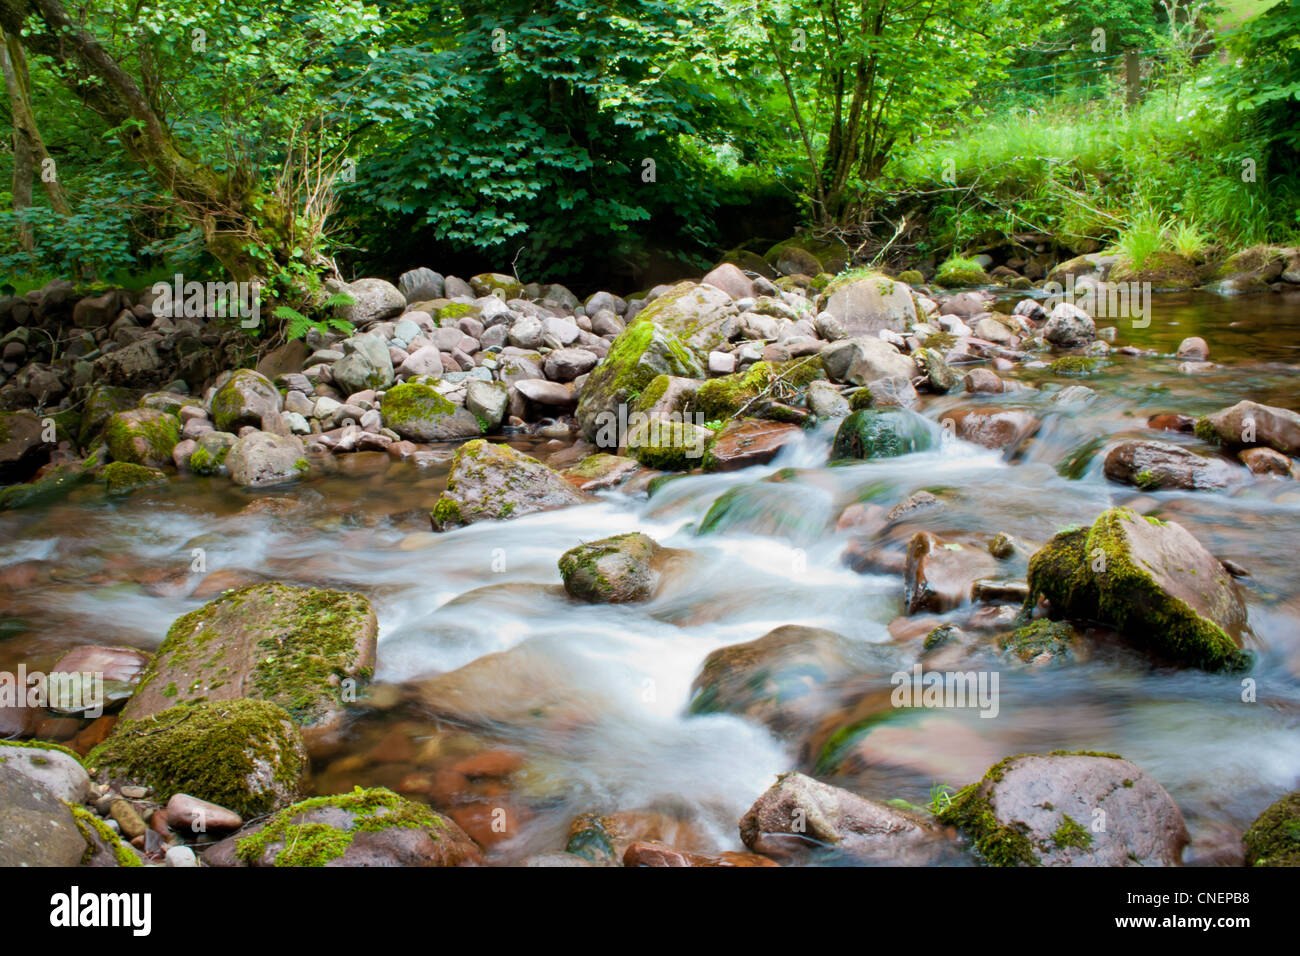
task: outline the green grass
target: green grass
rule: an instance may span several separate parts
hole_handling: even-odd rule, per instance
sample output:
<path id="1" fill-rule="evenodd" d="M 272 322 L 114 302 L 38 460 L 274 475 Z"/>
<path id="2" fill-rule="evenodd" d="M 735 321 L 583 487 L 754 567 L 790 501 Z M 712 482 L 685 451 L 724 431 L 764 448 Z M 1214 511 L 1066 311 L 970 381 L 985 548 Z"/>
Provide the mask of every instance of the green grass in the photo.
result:
<path id="1" fill-rule="evenodd" d="M 1167 218 L 1150 209 L 1139 209 L 1133 215 L 1128 224 L 1120 233 L 1115 247 L 1140 270 L 1144 268 L 1149 257 L 1166 246 L 1165 236 L 1170 224 Z"/>

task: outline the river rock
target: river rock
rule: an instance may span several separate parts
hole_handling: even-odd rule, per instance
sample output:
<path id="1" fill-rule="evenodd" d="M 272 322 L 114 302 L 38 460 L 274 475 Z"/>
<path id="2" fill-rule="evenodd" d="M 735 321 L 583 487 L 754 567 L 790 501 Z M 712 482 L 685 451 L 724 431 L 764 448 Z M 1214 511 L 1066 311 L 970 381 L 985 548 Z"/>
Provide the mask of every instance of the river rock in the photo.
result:
<path id="1" fill-rule="evenodd" d="M 1215 436 L 1224 444 L 1232 448 L 1254 445 L 1265 445 L 1286 455 L 1300 455 L 1300 413 L 1251 401 L 1242 401 L 1233 406 L 1211 414 L 1198 422 L 1197 433 L 1203 436 L 1207 435 Z"/>
<path id="2" fill-rule="evenodd" d="M 1104 460 L 1103 471 L 1107 478 L 1149 491 L 1173 488 L 1196 490 L 1225 488 L 1239 479 L 1239 471 L 1223 459 L 1204 457 L 1184 447 L 1165 442 L 1145 440 L 1123 441 L 1109 450 Z"/>
<path id="3" fill-rule="evenodd" d="M 561 348 L 551 352 L 545 359 L 544 370 L 546 377 L 558 382 L 570 382 L 579 376 L 588 372 L 598 363 L 599 359 L 595 353 L 583 348 Z"/>
<path id="4" fill-rule="evenodd" d="M 176 416 L 150 409 L 136 409 L 117 413 L 110 417 L 105 429 L 105 436 L 110 454 L 115 461 L 155 468 L 164 468 L 172 464 L 172 451 L 180 439 L 180 423 Z"/>
<path id="5" fill-rule="evenodd" d="M 535 459 L 506 445 L 491 444 L 481 439 L 468 442 L 459 448 L 452 462 L 446 488 L 433 509 L 431 517 L 434 530 L 442 531 L 483 520 L 501 520 L 581 503 L 589 499 L 561 475 Z"/>
<path id="6" fill-rule="evenodd" d="M 1177 350 L 1176 357 L 1180 360 L 1202 362 L 1207 360 L 1209 356 L 1209 346 L 1202 337 L 1188 337 L 1181 341 Z"/>
<path id="7" fill-rule="evenodd" d="M 244 825 L 240 815 L 220 805 L 181 793 L 175 793 L 168 801 L 164 810 L 167 824 L 174 829 L 194 833 L 205 833 L 235 830 Z"/>
<path id="8" fill-rule="evenodd" d="M 505 416 L 509 401 L 508 388 L 503 383 L 473 380 L 467 383 L 466 392 L 465 408 L 483 423 L 485 430 L 490 431 L 499 428 Z"/>
<path id="9" fill-rule="evenodd" d="M 625 406 L 659 375 L 704 378 L 705 372 L 696 356 L 675 334 L 646 321 L 636 321 L 614 340 L 607 355 L 589 374 L 581 391 L 576 413 L 584 437 L 589 441 L 597 441 L 598 435 L 604 435 L 605 443 L 596 442 L 610 452 L 619 446 L 621 436 L 607 434 L 618 423 L 620 406 Z M 726 295 L 718 290 L 712 290 L 719 295 Z"/>
<path id="10" fill-rule="evenodd" d="M 784 446 L 798 439 L 802 434 L 802 429 L 794 425 L 758 419 L 730 420 L 714 437 L 704 456 L 703 466 L 706 471 L 719 472 L 733 471 L 753 465 L 765 464 L 773 460 Z"/>
<path id="11" fill-rule="evenodd" d="M 832 457 L 836 459 L 852 458 L 867 459 L 895 457 L 931 447 L 933 440 L 931 426 L 922 416 L 909 410 L 899 409 L 862 409 L 852 414 L 839 425 L 833 445 Z"/>
<path id="12" fill-rule="evenodd" d="M 1254 474 L 1272 475 L 1284 477 L 1294 477 L 1294 465 L 1289 457 L 1270 448 L 1264 447 L 1244 448 L 1238 452 L 1238 459 Z"/>
<path id="13" fill-rule="evenodd" d="M 641 466 L 635 459 L 603 453 L 598 453 L 586 457 L 581 461 L 562 470 L 563 477 L 580 490 L 589 492 L 618 485 L 638 471 Z"/>
<path id="14" fill-rule="evenodd" d="M 35 779 L 4 761 L 0 763 L 0 839 L 0 867 L 76 867 L 89 849 L 69 809 L 60 798 Z M 3 755 L 8 757 L 8 751 L 15 748 L 4 748 Z"/>
<path id="15" fill-rule="evenodd" d="M 399 278 L 398 287 L 408 305 L 419 302 L 441 298 L 444 292 L 444 276 L 424 266 L 401 274 Z"/>
<path id="16" fill-rule="evenodd" d="M 626 436 L 627 453 L 647 467 L 664 471 L 688 471 L 699 466 L 714 435 L 707 427 L 687 421 L 670 420 L 661 418 L 647 418 L 632 425 Z"/>
<path id="17" fill-rule="evenodd" d="M 39 741 L 28 744 L 16 744 L 0 740 L 0 761 L 6 770 L 22 775 L 42 786 L 57 798 L 72 803 L 82 803 L 90 792 L 90 779 L 80 761 L 64 751 L 53 746 L 43 746 Z"/>
<path id="18" fill-rule="evenodd" d="M 29 411 L 24 410 L 13 412 L 0 412 L 0 484 L 10 484 L 26 481 L 43 461 L 47 459 L 51 446 L 43 441 L 43 429 L 41 419 Z"/>
<path id="19" fill-rule="evenodd" d="M 1232 577 L 1215 557 L 1180 525 L 1139 516 L 1128 508 L 1105 511 L 1089 528 L 1060 532 L 1031 558 L 1027 572 L 1031 601 L 1044 596 L 1050 604 L 1053 616 L 1102 622 L 1114 627 L 1136 646 L 1148 648 L 1178 663 L 1214 670 L 1243 668 L 1249 659 L 1241 651 L 1247 620 L 1246 606 Z"/>
<path id="20" fill-rule="evenodd" d="M 1300 791 L 1295 791 L 1281 798 L 1265 810 L 1247 830 L 1243 837 L 1245 852 L 1245 862 L 1247 866 L 1280 867 L 1300 867 Z"/>
<path id="21" fill-rule="evenodd" d="M 407 299 L 399 289 L 385 280 L 377 278 L 364 278 L 348 284 L 339 284 L 339 290 L 354 299 L 354 304 L 335 307 L 337 316 L 349 322 L 357 328 L 363 328 L 377 321 L 398 316 L 406 310 Z"/>
<path id="22" fill-rule="evenodd" d="M 345 355 L 331 366 L 331 375 L 335 383 L 348 395 L 368 389 L 382 390 L 388 388 L 395 380 L 393 364 L 387 343 L 381 336 L 373 334 L 360 334 L 346 340 L 341 344 Z"/>
<path id="23" fill-rule="evenodd" d="M 911 358 L 900 353 L 896 347 L 876 337 L 859 337 L 845 339 L 826 345 L 821 352 L 822 363 L 830 380 L 862 386 L 876 379 L 899 377 L 911 380 L 917 373 L 916 365 Z"/>
<path id="24" fill-rule="evenodd" d="M 931 392 L 943 394 L 955 388 L 958 380 L 957 375 L 947 363 L 942 354 L 935 349 L 925 348 L 917 352 L 913 358 L 920 374 L 925 376 L 926 384 Z"/>
<path id="25" fill-rule="evenodd" d="M 245 425 L 263 429 L 265 422 L 277 415 L 283 409 L 283 400 L 278 390 L 269 379 L 250 369 L 238 369 L 218 387 L 211 400 L 211 415 L 217 431 L 236 433 Z"/>
<path id="26" fill-rule="evenodd" d="M 514 387 L 516 391 L 532 404 L 552 409 L 571 409 L 577 404 L 577 397 L 572 386 L 556 381 L 548 381 L 544 379 L 530 379 L 517 382 Z"/>
<path id="27" fill-rule="evenodd" d="M 305 457 L 305 449 L 301 440 L 295 436 L 284 436 L 262 431 L 254 431 L 237 439 L 224 460 L 224 465 L 234 483 L 246 487 L 263 487 L 287 482 L 302 477 L 311 469 Z"/>
<path id="28" fill-rule="evenodd" d="M 708 273 L 701 279 L 701 283 L 710 285 L 725 292 L 733 299 L 750 298 L 754 296 L 753 281 L 733 263 L 722 263 Z"/>
<path id="29" fill-rule="evenodd" d="M 909 542 L 904 575 L 907 609 L 913 614 L 923 611 L 942 613 L 971 601 L 973 584 L 980 579 L 995 577 L 998 573 L 997 560 L 984 548 L 955 541 L 947 541 L 927 532 L 917 532 Z"/>
<path id="30" fill-rule="evenodd" d="M 915 865 L 932 861 L 946 839 L 940 831 L 915 814 L 869 800 L 841 788 L 833 787 L 796 772 L 779 775 L 776 783 L 758 799 L 740 820 L 741 839 L 749 849 L 781 861 L 800 862 L 819 848 L 830 848 L 854 860 L 881 865 Z"/>
<path id="31" fill-rule="evenodd" d="M 114 779 L 126 779 L 150 787 L 161 801 L 180 791 L 218 804 L 249 817 L 289 804 L 298 794 L 308 762 L 301 735 L 286 711 L 271 702 L 246 699 L 191 702 L 160 711 L 142 719 L 120 719 L 106 741 L 87 754 L 85 765 Z"/>
<path id="32" fill-rule="evenodd" d="M 345 691 L 356 692 L 374 666 L 377 632 L 376 616 L 367 599 L 361 594 L 315 588 L 298 588 L 273 581 L 233 590 L 175 621 L 122 714 L 126 718 L 144 718 L 175 705 L 194 700 L 225 701 L 251 697 L 280 705 L 300 727 L 331 728 L 343 719 Z"/>
<path id="33" fill-rule="evenodd" d="M 648 322 L 673 335 L 690 349 L 696 362 L 710 351 L 727 343 L 736 324 L 737 310 L 729 294 L 711 285 L 688 282 L 679 283 L 659 296 L 637 315 L 637 324 Z M 679 371 L 661 370 L 670 374 L 686 374 Z"/>
<path id="34" fill-rule="evenodd" d="M 1182 851 L 1189 839 L 1181 812 L 1162 786 L 1130 762 L 1114 755 L 1062 753 L 1058 754 L 1026 754 L 1009 758 L 992 767 L 982 781 L 959 792 L 937 816 L 940 821 L 963 829 L 984 861 L 994 866 L 1174 866 L 1180 864 Z"/>
<path id="35" fill-rule="evenodd" d="M 1094 320 L 1083 310 L 1068 302 L 1060 302 L 1053 308 L 1042 331 L 1043 337 L 1052 344 L 1064 348 L 1069 348 L 1088 345 L 1096 338 L 1096 328 Z"/>
<path id="36" fill-rule="evenodd" d="M 1041 424 L 1038 418 L 1027 409 L 1011 408 L 987 408 L 981 407 L 955 410 L 945 421 L 952 421 L 955 435 L 959 438 L 991 449 L 1001 451 L 1007 459 L 1013 458 L 1039 429 Z"/>
<path id="37" fill-rule="evenodd" d="M 588 603 L 623 603 L 644 601 L 654 597 L 666 565 L 681 552 L 663 548 L 645 534 L 631 532 L 580 545 L 566 552 L 559 560 L 559 567 L 568 595 Z"/>
<path id="38" fill-rule="evenodd" d="M 452 403 L 432 386 L 418 382 L 407 382 L 392 388 L 385 393 L 381 407 L 383 425 L 397 433 L 401 438 L 418 442 L 444 441 L 475 437 L 483 432 L 482 423 L 470 410 Z"/>
<path id="39" fill-rule="evenodd" d="M 911 290 L 907 284 L 884 276 L 873 276 L 854 281 L 833 291 L 826 303 L 824 311 L 832 317 L 832 323 L 823 323 L 823 334 L 830 338 L 874 337 L 883 329 L 899 333 L 905 332 L 918 318 Z"/>

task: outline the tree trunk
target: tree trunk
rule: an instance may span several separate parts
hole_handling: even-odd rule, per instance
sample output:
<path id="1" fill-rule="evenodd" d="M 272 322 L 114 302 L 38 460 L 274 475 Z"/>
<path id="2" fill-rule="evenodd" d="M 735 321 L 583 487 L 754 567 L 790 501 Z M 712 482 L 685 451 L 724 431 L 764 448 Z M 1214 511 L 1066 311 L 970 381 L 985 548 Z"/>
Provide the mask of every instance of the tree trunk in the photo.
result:
<path id="1" fill-rule="evenodd" d="M 32 227 L 24 218 L 24 213 L 31 207 L 33 190 L 32 185 L 34 158 L 30 141 L 24 133 L 18 119 L 19 110 L 15 72 L 6 48 L 0 43 L 0 70 L 3 74 L 14 118 L 13 147 L 12 202 L 17 221 L 17 236 L 20 247 L 30 254 L 34 249 L 34 239 Z"/>

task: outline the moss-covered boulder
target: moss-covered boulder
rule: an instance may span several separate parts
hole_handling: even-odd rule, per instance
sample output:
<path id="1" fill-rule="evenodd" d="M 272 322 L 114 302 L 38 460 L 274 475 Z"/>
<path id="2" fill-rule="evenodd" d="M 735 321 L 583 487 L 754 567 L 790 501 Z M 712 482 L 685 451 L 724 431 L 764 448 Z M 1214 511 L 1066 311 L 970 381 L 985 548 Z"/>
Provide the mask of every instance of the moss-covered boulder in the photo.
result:
<path id="1" fill-rule="evenodd" d="M 167 483 L 167 475 L 159 469 L 119 461 L 115 461 L 105 466 L 99 473 L 99 479 L 104 484 L 106 492 L 111 495 L 126 495 L 141 488 Z"/>
<path id="2" fill-rule="evenodd" d="M 1143 517 L 1124 507 L 1102 513 L 1089 529 L 1070 529 L 1056 535 L 1030 559 L 1028 573 L 1030 605 L 1042 597 L 1048 600 L 1053 617 L 1101 621 L 1120 631 L 1129 641 L 1179 663 L 1212 670 L 1244 668 L 1250 660 L 1241 647 L 1247 624 L 1246 608 L 1236 584 L 1220 562 L 1180 525 Z"/>
<path id="3" fill-rule="evenodd" d="M 1020 662 L 1040 666 L 1067 663 L 1087 655 L 1081 637 L 1073 625 L 1066 621 L 1055 621 L 1043 618 L 998 636 L 996 642 L 999 649 L 1011 658 Z"/>
<path id="4" fill-rule="evenodd" d="M 1204 490 L 1223 489 L 1245 478 L 1242 470 L 1221 458 L 1202 455 L 1180 445 L 1152 440 L 1126 440 L 1109 448 L 1103 463 L 1103 472 L 1108 479 L 1150 491 L 1171 489 Z"/>
<path id="5" fill-rule="evenodd" d="M 172 463 L 172 450 L 180 439 L 180 420 L 173 415 L 150 409 L 136 409 L 112 414 L 105 428 L 105 438 L 112 458 L 116 461 L 156 468 L 163 468 Z"/>
<path id="6" fill-rule="evenodd" d="M 522 298 L 524 294 L 524 285 L 512 276 L 498 273 L 485 273 L 470 277 L 469 283 L 475 294 L 479 296 L 488 296 L 495 295 L 505 300 Z"/>
<path id="7" fill-rule="evenodd" d="M 629 478 L 641 468 L 640 463 L 631 458 L 603 453 L 599 453 L 585 457 L 581 462 L 561 470 L 562 476 L 580 490 L 588 492 L 616 486 Z"/>
<path id="8" fill-rule="evenodd" d="M 588 376 L 579 399 L 576 416 L 587 440 L 594 441 L 607 450 L 613 450 L 619 443 L 616 433 L 620 406 L 628 405 L 660 375 L 702 379 L 705 372 L 697 357 L 676 335 L 649 322 L 638 320 L 626 329 L 613 341 L 606 356 Z"/>
<path id="9" fill-rule="evenodd" d="M 947 288 L 990 284 L 992 280 L 979 263 L 973 260 L 954 256 L 939 265 L 934 278 L 934 284 Z"/>
<path id="10" fill-rule="evenodd" d="M 719 347 L 728 341 L 735 327 L 737 311 L 731 296 L 714 286 L 686 281 L 678 284 L 655 299 L 638 314 L 637 323 L 648 322 L 672 334 L 699 356 Z"/>
<path id="11" fill-rule="evenodd" d="M 1183 290 L 1197 287 L 1202 281 L 1201 271 L 1191 259 L 1176 252 L 1154 251 L 1145 256 L 1140 267 L 1127 256 L 1121 255 L 1112 267 L 1108 277 L 1109 282 L 1150 282 L 1155 290 Z"/>
<path id="12" fill-rule="evenodd" d="M 907 409 L 887 408 L 883 409 L 861 409 L 854 412 L 839 425 L 833 445 L 832 457 L 836 459 L 870 459 L 899 456 L 930 448 L 933 443 L 933 431 L 928 421 L 918 414 Z"/>
<path id="13" fill-rule="evenodd" d="M 627 452 L 644 466 L 664 471 L 687 471 L 700 466 L 713 432 L 706 427 L 691 422 L 647 417 L 629 428 L 626 438 Z"/>
<path id="14" fill-rule="evenodd" d="M 477 863 L 481 856 L 478 847 L 451 818 L 383 788 L 357 789 L 351 793 L 311 798 L 282 809 L 262 824 L 250 827 L 212 848 L 204 857 L 212 865 L 236 865 L 266 867 L 454 866 Z"/>
<path id="15" fill-rule="evenodd" d="M 470 411 L 449 401 L 430 385 L 416 382 L 408 382 L 396 386 L 386 392 L 381 405 L 381 409 L 384 425 L 408 440 L 422 442 L 455 440 L 480 436 L 483 431 L 483 423 Z"/>
<path id="16" fill-rule="evenodd" d="M 917 319 L 917 312 L 910 288 L 907 284 L 883 275 L 861 275 L 851 271 L 844 277 L 838 277 L 829 284 L 826 291 L 829 296 L 823 310 L 833 318 L 819 320 L 822 331 L 837 339 L 850 337 L 875 336 L 882 330 L 904 333 Z"/>
<path id="17" fill-rule="evenodd" d="M 239 439 L 232 433 L 216 431 L 202 433 L 196 441 L 196 446 L 188 461 L 188 468 L 193 474 L 203 476 L 226 474 L 228 470 L 225 464 L 227 457 Z"/>
<path id="18" fill-rule="evenodd" d="M 663 417 L 678 415 L 686 411 L 698 390 L 704 384 L 698 380 L 668 375 L 659 375 L 654 378 L 636 397 L 631 403 L 629 411 L 652 417 Z"/>
<path id="19" fill-rule="evenodd" d="M 51 504 L 61 499 L 77 488 L 91 481 L 92 471 L 84 462 L 75 461 L 52 465 L 42 469 L 38 477 L 29 482 L 13 485 L 0 489 L 0 511 Z"/>
<path id="20" fill-rule="evenodd" d="M 1266 809 L 1244 834 L 1245 861 L 1248 866 L 1289 867 L 1300 867 L 1300 791 L 1295 791 L 1281 798 Z"/>
<path id="21" fill-rule="evenodd" d="M 112 780 L 129 780 L 150 787 L 158 800 L 165 800 L 175 793 L 185 793 L 226 807 L 245 817 L 256 816 L 289 804 L 298 796 L 308 762 L 300 732 L 283 708 L 266 701 L 242 699 L 183 704 L 140 719 L 120 719 L 109 738 L 89 753 L 84 761 L 93 773 L 102 773 Z"/>
<path id="22" fill-rule="evenodd" d="M 241 369 L 234 371 L 218 388 L 211 398 L 211 414 L 216 430 L 235 433 L 243 426 L 265 427 L 264 420 L 279 413 L 283 407 L 282 396 L 270 380 L 252 369 Z"/>
<path id="23" fill-rule="evenodd" d="M 484 520 L 501 520 L 582 503 L 590 499 L 557 472 L 533 458 L 506 445 L 493 444 L 480 439 L 466 443 L 458 450 L 452 462 L 446 488 L 430 513 L 434 530 L 442 531 Z"/>
<path id="24" fill-rule="evenodd" d="M 335 726 L 342 720 L 345 704 L 354 698 L 373 670 L 377 638 L 377 618 L 366 596 L 352 592 L 294 587 L 273 581 L 233 590 L 175 620 L 122 714 L 128 718 L 144 718 L 180 703 L 200 700 L 225 701 L 249 698 L 268 701 L 281 706 L 300 727 L 316 729 Z"/>
<path id="25" fill-rule="evenodd" d="M 982 861 L 992 866 L 1178 866 L 1189 837 L 1180 810 L 1162 786 L 1130 762 L 1112 754 L 1054 752 L 1009 757 L 990 768 L 982 780 L 937 803 L 937 820 L 965 832 Z"/>
<path id="26" fill-rule="evenodd" d="M 82 412 L 77 444 L 85 447 L 98 437 L 111 416 L 117 412 L 129 410 L 137 406 L 137 391 L 128 388 L 104 385 L 93 387 L 87 396 Z"/>
<path id="27" fill-rule="evenodd" d="M 566 592 L 573 597 L 588 603 L 628 603 L 648 600 L 654 596 L 666 567 L 680 553 L 673 549 L 665 549 L 644 533 L 628 533 L 580 545 L 566 552 L 558 561 Z"/>
<path id="28" fill-rule="evenodd" d="M 245 487 L 263 487 L 286 483 L 306 476 L 310 470 L 310 464 L 305 456 L 305 446 L 297 436 L 276 434 L 269 432 L 255 431 L 246 434 L 235 441 L 222 463 L 235 484 Z"/>

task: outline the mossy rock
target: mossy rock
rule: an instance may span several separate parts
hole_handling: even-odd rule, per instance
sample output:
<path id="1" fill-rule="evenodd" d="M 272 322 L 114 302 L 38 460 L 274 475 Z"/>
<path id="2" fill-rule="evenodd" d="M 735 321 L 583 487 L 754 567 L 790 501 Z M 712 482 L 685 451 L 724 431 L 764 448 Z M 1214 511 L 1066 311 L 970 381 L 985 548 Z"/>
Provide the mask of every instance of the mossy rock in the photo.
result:
<path id="1" fill-rule="evenodd" d="M 84 447 L 88 445 L 99 435 L 110 418 L 116 412 L 129 410 L 136 407 L 138 391 L 129 388 L 113 386 L 97 386 L 90 391 L 82 411 L 78 441 L 79 446 Z"/>
<path id="2" fill-rule="evenodd" d="M 226 473 L 225 462 L 237 439 L 235 435 L 225 432 L 212 431 L 204 433 L 197 440 L 197 446 L 190 456 L 188 463 L 189 470 L 195 475 L 210 476 Z"/>
<path id="3" fill-rule="evenodd" d="M 618 436 L 607 434 L 618 421 L 620 406 L 627 406 L 659 376 L 702 378 L 706 372 L 695 355 L 676 334 L 639 318 L 613 341 L 607 354 L 589 375 L 579 397 L 576 415 L 587 441 L 596 441 L 600 447 L 611 450 L 619 445 Z"/>
<path id="4" fill-rule="evenodd" d="M 502 520 L 585 502 L 591 500 L 557 472 L 533 458 L 506 445 L 498 445 L 479 439 L 465 443 L 457 452 L 452 462 L 446 489 L 431 511 L 433 530 L 444 531 L 483 520 Z"/>
<path id="5" fill-rule="evenodd" d="M 907 284 L 913 287 L 917 287 L 923 285 L 925 280 L 923 275 L 920 271 L 912 269 L 903 271 L 898 274 L 898 280 Z"/>
<path id="6" fill-rule="evenodd" d="M 69 462 L 53 466 L 40 478 L 27 483 L 13 485 L 0 489 L 0 511 L 47 505 L 62 499 L 72 491 L 90 481 L 93 472 L 82 462 Z"/>
<path id="7" fill-rule="evenodd" d="M 934 279 L 934 284 L 947 288 L 990 284 L 992 280 L 980 265 L 973 260 L 953 256 L 939 266 Z"/>
<path id="8" fill-rule="evenodd" d="M 524 285 L 512 276 L 495 273 L 485 273 L 471 277 L 469 283 L 474 292 L 479 296 L 485 296 L 496 295 L 505 300 L 521 298 L 524 293 Z"/>
<path id="9" fill-rule="evenodd" d="M 932 447 L 933 435 L 925 418 L 909 410 L 899 409 L 867 409 L 856 410 L 840 424 L 834 441 L 832 455 L 833 459 L 871 459 L 900 456 Z M 853 396 L 866 392 L 868 402 L 871 394 L 865 388 Z"/>
<path id="10" fill-rule="evenodd" d="M 453 866 L 478 862 L 481 854 L 474 843 L 454 821 L 428 807 L 383 788 L 363 789 L 357 786 L 352 793 L 310 798 L 280 810 L 262 825 L 232 838 L 235 858 L 244 865 L 290 867 L 411 866 Z"/>
<path id="11" fill-rule="evenodd" d="M 1056 359 L 1048 366 L 1054 374 L 1078 377 L 1087 376 L 1097 369 L 1099 362 L 1098 358 L 1074 355 L 1067 355 Z"/>
<path id="12" fill-rule="evenodd" d="M 64 802 L 72 814 L 75 824 L 88 845 L 81 861 L 81 866 L 142 868 L 143 864 L 138 854 L 101 818 L 83 805 Z"/>
<path id="13" fill-rule="evenodd" d="M 109 495 L 126 495 L 141 488 L 163 484 L 168 480 L 165 473 L 157 469 L 119 461 L 115 461 L 105 466 L 99 473 L 99 477 Z"/>
<path id="14" fill-rule="evenodd" d="M 1295 791 L 1280 799 L 1266 809 L 1244 834 L 1245 861 L 1248 866 L 1271 867 L 1300 867 L 1300 791 Z"/>
<path id="15" fill-rule="evenodd" d="M 559 566 L 566 591 L 572 596 L 588 603 L 623 603 L 643 601 L 653 597 L 661 576 L 661 568 L 668 553 L 651 538 L 641 533 L 628 533 L 577 546 L 560 557 Z"/>
<path id="16" fill-rule="evenodd" d="M 663 471 L 688 471 L 700 466 L 713 433 L 710 429 L 693 423 L 657 418 L 649 418 L 630 428 L 626 440 L 629 455 L 647 467 Z"/>
<path id="17" fill-rule="evenodd" d="M 682 282 L 660 295 L 639 313 L 634 324 L 650 323 L 672 334 L 698 357 L 727 343 L 732 333 L 737 313 L 731 296 L 711 285 L 691 282 Z"/>
<path id="18" fill-rule="evenodd" d="M 237 369 L 216 391 L 211 398 L 211 417 L 217 431 L 236 433 L 245 425 L 263 429 L 264 419 L 279 412 L 283 406 L 282 396 L 269 379 L 252 369 Z"/>
<path id="19" fill-rule="evenodd" d="M 245 817 L 256 816 L 289 804 L 297 797 L 308 763 L 301 735 L 287 713 L 273 703 L 246 699 L 186 703 L 144 718 L 119 720 L 109 738 L 87 755 L 85 765 L 113 780 L 128 780 L 150 787 L 161 803 L 179 792 L 221 805 Z"/>
<path id="20" fill-rule="evenodd" d="M 171 463 L 173 449 L 180 439 L 181 422 L 173 415 L 150 409 L 135 409 L 112 414 L 105 428 L 105 436 L 110 454 L 115 461 L 162 469 Z"/>
<path id="21" fill-rule="evenodd" d="M 1108 276 L 1108 282 L 1149 282 L 1156 290 L 1183 290 L 1197 287 L 1201 281 L 1201 274 L 1196 264 L 1186 257 L 1174 252 L 1154 251 L 1147 255 L 1140 268 L 1128 257 L 1122 255 L 1112 267 Z"/>
<path id="22" fill-rule="evenodd" d="M 424 383 L 408 382 L 392 387 L 384 394 L 381 410 L 384 425 L 408 440 L 422 442 L 454 440 L 480 436 L 484 426 L 472 412 L 449 401 L 434 388 Z"/>
<path id="23" fill-rule="evenodd" d="M 1075 658 L 1079 635 L 1072 625 L 1065 621 L 1055 621 L 1040 619 L 998 637 L 997 642 L 999 649 L 1024 663 L 1062 663 Z"/>
<path id="24" fill-rule="evenodd" d="M 202 700 L 221 701 L 249 698 L 273 702 L 283 708 L 298 725 L 307 728 L 335 726 L 342 718 L 345 703 L 372 674 L 377 637 L 377 618 L 366 596 L 352 592 L 295 587 L 273 581 L 233 590 L 176 619 L 123 713 L 127 718 L 143 718 L 179 703 Z"/>

